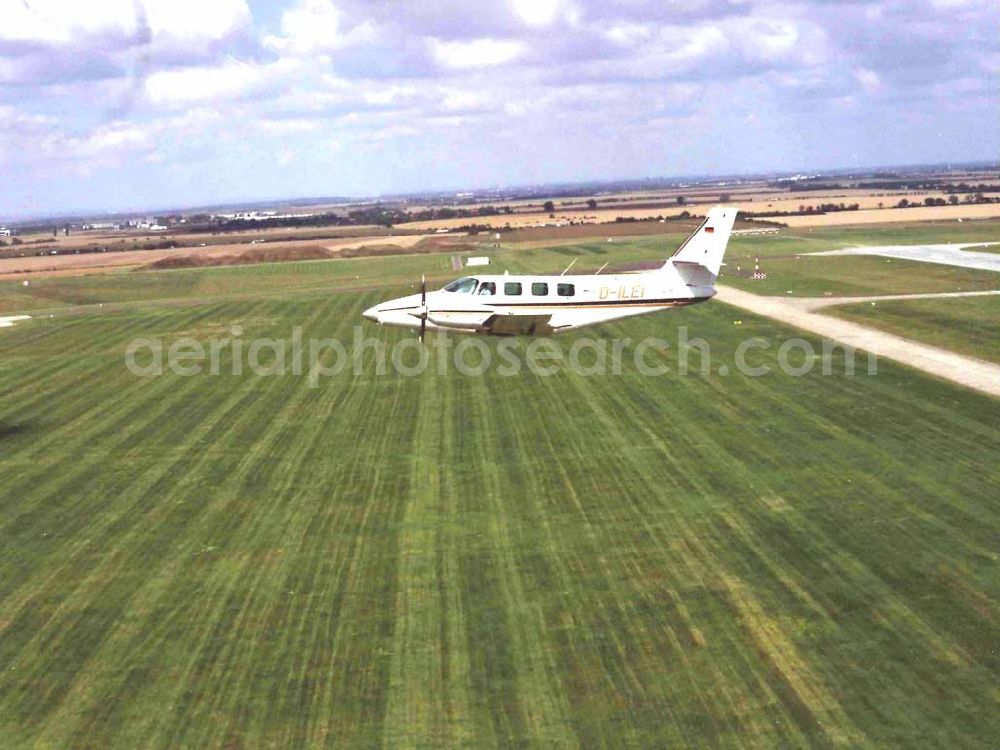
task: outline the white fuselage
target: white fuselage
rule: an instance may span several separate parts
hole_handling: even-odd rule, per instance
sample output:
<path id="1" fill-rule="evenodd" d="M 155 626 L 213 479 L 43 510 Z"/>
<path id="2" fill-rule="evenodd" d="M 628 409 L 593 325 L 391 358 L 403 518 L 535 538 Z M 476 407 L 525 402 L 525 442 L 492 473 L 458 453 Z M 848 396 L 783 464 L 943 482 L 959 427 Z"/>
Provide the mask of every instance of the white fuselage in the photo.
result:
<path id="1" fill-rule="evenodd" d="M 375 305 L 364 312 L 365 317 L 378 323 L 421 329 L 451 330 L 496 335 L 545 335 L 707 300 L 715 295 L 715 283 L 737 213 L 735 207 L 717 206 L 709 210 L 704 220 L 659 269 L 639 273 L 543 276 L 537 275 L 479 275 L 460 278 L 439 290 L 411 295 Z"/>
<path id="2" fill-rule="evenodd" d="M 703 301 L 714 295 L 714 286 L 690 286 L 672 265 L 648 272 L 604 275 L 478 275 L 461 279 L 440 290 L 427 291 L 425 312 L 419 293 L 374 305 L 363 313 L 365 317 L 381 324 L 418 328 L 425 313 L 427 328 L 499 335 L 548 334 Z"/>

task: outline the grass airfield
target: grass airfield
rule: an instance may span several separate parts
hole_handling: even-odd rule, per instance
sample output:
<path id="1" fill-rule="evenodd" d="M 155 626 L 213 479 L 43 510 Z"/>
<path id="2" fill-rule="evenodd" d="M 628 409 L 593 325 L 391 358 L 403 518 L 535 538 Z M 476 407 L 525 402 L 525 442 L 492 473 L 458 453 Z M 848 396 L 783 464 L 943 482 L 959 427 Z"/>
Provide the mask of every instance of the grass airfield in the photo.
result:
<path id="1" fill-rule="evenodd" d="M 973 357 L 993 362 L 1000 362 L 1000 327 L 997 323 L 1000 318 L 1000 295 L 996 296 L 953 299 L 924 299 L 881 301 L 876 303 L 864 302 L 832 307 L 825 312 L 839 317 Z"/>
<path id="2" fill-rule="evenodd" d="M 123 350 L 134 336 L 210 339 L 241 325 L 244 337 L 335 336 L 347 341 L 365 306 L 407 290 L 422 270 L 439 281 L 454 276 L 447 255 L 65 278 L 0 284 L 0 309 L 38 317 L 0 332 L 0 731 L 5 747 L 599 746 L 622 747 L 990 747 L 1000 732 L 997 708 L 997 504 L 1000 403 L 881 359 L 876 376 L 845 376 L 838 357 L 832 374 L 783 375 L 774 360 L 777 345 L 752 357 L 773 372 L 757 379 L 734 372 L 735 348 L 748 335 L 779 343 L 798 332 L 715 303 L 607 326 L 600 335 L 675 340 L 680 325 L 712 344 L 712 371 L 679 376 L 676 348 L 649 353 L 672 374 L 644 377 L 625 355 L 622 375 L 581 376 L 562 366 L 553 376 L 378 375 L 370 366 L 309 385 L 306 378 L 224 374 L 138 379 L 124 368 Z M 577 266 L 665 256 L 662 238 L 579 245 Z M 575 252 L 560 246 L 498 255 L 512 271 L 561 269 Z M 732 248 L 782 256 L 787 240 L 740 238 Z M 365 323 L 365 332 L 393 345 L 405 334 Z M 825 278 L 808 277 L 799 286 L 822 295 Z M 967 284 L 959 268 L 933 282 Z M 844 284 L 867 276 L 851 268 Z"/>

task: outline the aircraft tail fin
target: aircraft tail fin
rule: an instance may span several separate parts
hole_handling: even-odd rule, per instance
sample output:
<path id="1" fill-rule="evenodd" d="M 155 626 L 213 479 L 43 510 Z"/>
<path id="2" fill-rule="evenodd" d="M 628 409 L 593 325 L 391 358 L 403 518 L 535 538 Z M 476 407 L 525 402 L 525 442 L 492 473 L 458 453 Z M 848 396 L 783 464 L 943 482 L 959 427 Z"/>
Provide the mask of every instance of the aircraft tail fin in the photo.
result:
<path id="1" fill-rule="evenodd" d="M 705 220 L 668 260 L 664 267 L 672 264 L 690 286 L 713 286 L 720 269 L 738 210 L 734 207 L 716 206 L 709 210 Z"/>

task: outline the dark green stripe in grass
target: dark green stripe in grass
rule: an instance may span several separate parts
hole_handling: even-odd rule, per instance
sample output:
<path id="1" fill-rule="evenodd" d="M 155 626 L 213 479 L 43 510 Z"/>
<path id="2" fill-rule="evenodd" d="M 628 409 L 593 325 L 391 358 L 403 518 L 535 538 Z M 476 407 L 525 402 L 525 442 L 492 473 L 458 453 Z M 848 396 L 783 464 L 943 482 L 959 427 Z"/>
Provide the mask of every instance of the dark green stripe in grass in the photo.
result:
<path id="1" fill-rule="evenodd" d="M 488 504 L 488 494 L 494 491 L 490 485 L 500 469 L 501 482 L 508 485 L 503 494 L 513 500 L 521 497 L 502 472 L 501 456 L 507 455 L 506 446 L 494 445 L 491 456 L 477 448 L 477 440 L 489 441 L 492 436 L 482 431 L 481 416 L 485 408 L 496 409 L 498 405 L 482 392 L 482 384 L 455 374 L 451 384 L 453 396 L 449 403 L 448 419 L 456 442 L 446 456 L 449 464 L 460 469 L 453 473 L 453 504 L 458 517 L 472 520 L 470 528 L 456 540 L 461 581 L 461 605 L 466 619 L 464 636 L 469 652 L 469 683 L 474 700 L 472 708 L 478 729 L 499 744 L 507 744 L 525 735 L 526 727 L 522 702 L 526 698 L 519 689 L 511 636 L 517 615 L 509 610 L 503 595 L 502 575 L 488 533 L 494 515 Z"/>

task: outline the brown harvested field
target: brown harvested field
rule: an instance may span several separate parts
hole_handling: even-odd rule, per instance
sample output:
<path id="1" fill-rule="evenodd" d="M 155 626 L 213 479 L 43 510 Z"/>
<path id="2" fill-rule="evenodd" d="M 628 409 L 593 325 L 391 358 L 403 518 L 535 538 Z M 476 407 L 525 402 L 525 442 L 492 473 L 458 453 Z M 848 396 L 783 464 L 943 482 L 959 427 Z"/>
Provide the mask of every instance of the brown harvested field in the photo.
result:
<path id="1" fill-rule="evenodd" d="M 276 238 L 292 240 L 303 239 L 327 239 L 334 240 L 378 237 L 391 238 L 394 242 L 403 237 L 416 233 L 407 226 L 389 229 L 383 226 L 367 225 L 350 226 L 288 227 L 280 227 L 261 229 L 252 229 L 227 232 L 207 232 L 186 234 L 168 235 L 179 240 L 217 244 L 228 242 L 247 242 L 259 238 L 271 241 Z"/>
<path id="2" fill-rule="evenodd" d="M 861 209 L 805 216 L 780 216 L 769 219 L 793 226 L 818 226 L 860 223 L 875 223 L 956 218 L 977 218 L 1000 215 L 1000 204 L 961 204 L 954 206 L 921 207 L 905 209 L 879 208 L 879 204 L 892 207 L 904 197 L 911 202 L 922 203 L 926 197 L 947 198 L 944 193 L 918 192 L 873 195 L 867 191 L 818 191 L 802 196 L 758 197 L 753 200 L 730 200 L 730 204 L 745 212 L 796 212 L 803 206 L 817 206 L 823 203 L 858 203 Z M 441 229 L 454 229 L 474 223 L 499 228 L 510 227 L 516 230 L 531 228 L 557 229 L 570 224 L 613 224 L 619 218 L 641 220 L 659 216 L 674 217 L 685 211 L 703 215 L 709 204 L 691 205 L 670 205 L 636 208 L 623 204 L 609 207 L 600 206 L 596 209 L 557 210 L 552 218 L 545 212 L 529 212 L 479 217 L 432 220 L 407 223 L 406 227 L 413 230 L 430 231 Z"/>
<path id="3" fill-rule="evenodd" d="M 791 227 L 807 227 L 843 225 L 970 219 L 980 219 L 1000 217 L 1000 204 L 961 204 L 956 206 L 921 207 L 902 209 L 892 209 L 840 212 L 816 216 L 790 216 L 777 219 Z"/>
<path id="4" fill-rule="evenodd" d="M 723 195 L 728 196 L 727 203 L 740 204 L 749 202 L 764 203 L 779 201 L 793 201 L 807 204 L 819 202 L 857 202 L 868 197 L 875 198 L 875 204 L 880 201 L 893 204 L 904 196 L 912 201 L 929 196 L 947 197 L 948 193 L 938 190 L 910 190 L 899 188 L 868 188 L 834 187 L 823 189 L 780 190 L 759 182 L 735 186 L 704 186 L 619 193 L 552 197 L 557 210 L 587 211 L 586 202 L 592 198 L 598 202 L 597 211 L 657 203 L 671 208 L 677 206 L 676 199 L 682 196 L 688 204 L 703 205 L 721 202 Z M 514 200 L 481 201 L 478 205 L 509 206 L 516 212 L 539 213 L 546 198 L 534 197 Z M 977 178 L 966 180 L 987 186 L 987 192 L 1000 192 L 1000 181 Z M 470 208 L 470 204 L 443 201 L 434 206 L 456 209 Z"/>
<path id="5" fill-rule="evenodd" d="M 591 239 L 686 234 L 692 232 L 701 221 L 696 219 L 675 220 L 665 221 L 633 221 L 602 224 L 581 224 L 558 227 L 527 227 L 501 233 L 500 242 L 505 246 L 515 243 L 525 249 L 533 247 L 575 243 L 583 239 Z M 760 229 L 759 224 L 739 220 L 733 228 L 737 230 Z M 495 241 L 493 233 L 485 232 L 475 237 L 485 239 L 487 245 Z"/>
<path id="6" fill-rule="evenodd" d="M 698 207 L 675 206 L 651 209 L 636 209 L 618 208 L 557 211 L 554 218 L 549 218 L 549 214 L 540 212 L 505 214 L 478 217 L 430 220 L 406 223 L 406 227 L 423 231 L 442 229 L 452 230 L 472 224 L 485 225 L 499 229 L 509 226 L 514 229 L 526 229 L 530 228 L 549 229 L 567 226 L 572 222 L 587 224 L 614 224 L 619 217 L 639 220 L 657 216 L 675 216 L 686 210 L 697 214 Z"/>
<path id="7" fill-rule="evenodd" d="M 698 222 L 694 220 L 674 220 L 662 222 L 658 221 L 627 222 L 603 224 L 598 227 L 593 224 L 581 224 L 558 227 L 525 227 L 501 234 L 501 243 L 528 243 L 542 241 L 552 245 L 551 240 L 560 240 L 573 241 L 584 238 L 638 236 L 672 233 L 693 230 Z M 478 236 L 493 240 L 494 234 L 484 233 Z"/>
<path id="8" fill-rule="evenodd" d="M 428 235 L 407 235 L 388 238 L 384 236 L 340 239 L 323 241 L 304 240 L 256 245 L 245 243 L 241 245 L 223 244 L 156 250 L 110 251 L 103 253 L 90 253 L 0 258 L 0 278 L 23 278 L 36 275 L 78 275 L 97 272 L 116 271 L 147 266 L 182 257 L 191 257 L 190 265 L 214 265 L 244 262 L 228 259 L 249 252 L 262 251 L 274 253 L 289 253 L 293 255 L 307 248 L 317 248 L 333 257 L 349 250 L 373 245 L 385 247 L 390 244 L 401 250 L 412 248 Z"/>
<path id="9" fill-rule="evenodd" d="M 723 187 L 707 185 L 607 194 L 584 194 L 551 198 L 560 212 L 591 212 L 586 206 L 586 200 L 593 199 L 598 201 L 597 211 L 618 209 L 627 210 L 632 207 L 654 203 L 665 208 L 677 208 L 676 197 L 684 197 L 689 205 L 700 206 L 721 202 L 722 195 L 728 195 L 730 204 L 787 202 L 796 206 L 801 203 L 806 205 L 824 202 L 862 203 L 863 207 L 877 207 L 879 201 L 892 206 L 902 198 L 922 201 L 926 196 L 947 197 L 947 193 L 939 191 L 920 191 L 916 190 L 836 187 L 820 190 L 781 190 L 770 187 L 765 182 L 753 182 L 740 185 Z M 545 198 L 533 197 L 513 200 L 482 201 L 479 205 L 509 206 L 518 213 L 539 214 Z M 1000 192 L 1000 181 L 985 179 L 980 175 L 958 173 L 950 176 L 952 182 L 971 182 L 977 185 L 987 185 L 992 192 Z M 456 209 L 469 208 L 469 204 L 444 202 L 434 205 Z"/>

